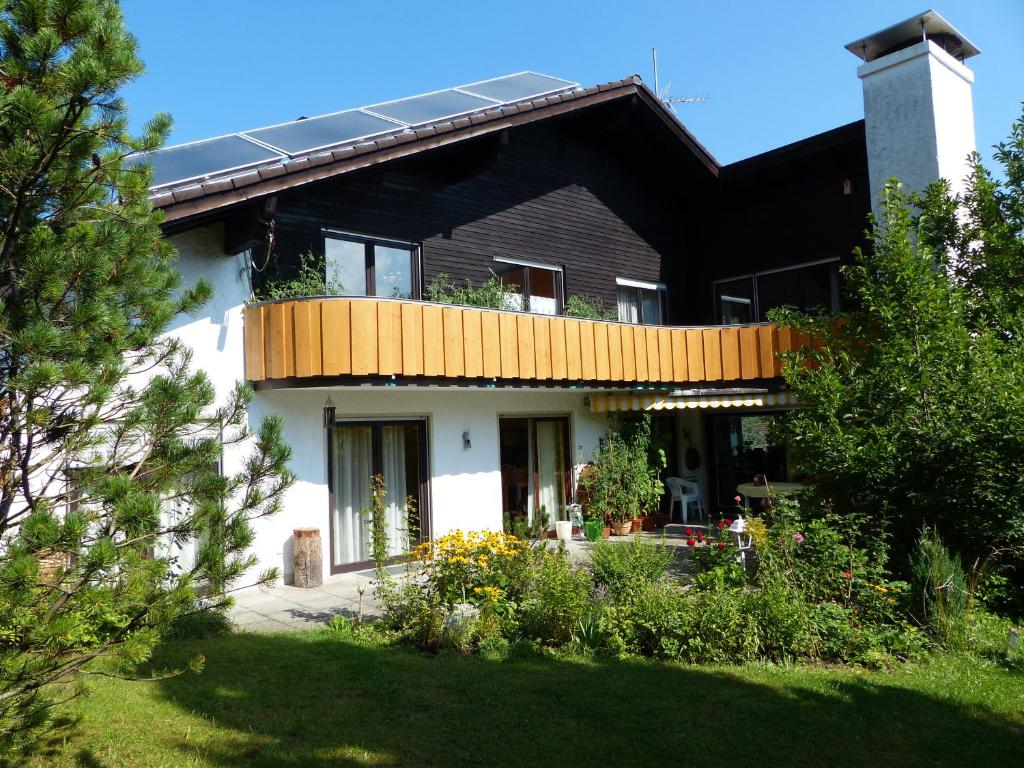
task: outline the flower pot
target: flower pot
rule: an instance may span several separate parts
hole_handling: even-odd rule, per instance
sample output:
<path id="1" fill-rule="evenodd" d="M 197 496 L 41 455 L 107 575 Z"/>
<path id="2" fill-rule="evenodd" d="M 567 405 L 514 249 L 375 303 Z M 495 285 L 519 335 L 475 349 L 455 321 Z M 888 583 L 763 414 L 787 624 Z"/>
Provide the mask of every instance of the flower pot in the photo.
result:
<path id="1" fill-rule="evenodd" d="M 625 536 L 631 533 L 633 521 L 631 520 L 627 520 L 622 522 L 615 522 L 613 521 L 611 526 L 614 534 L 618 536 Z"/>
<path id="2" fill-rule="evenodd" d="M 657 526 L 657 520 L 656 516 L 650 515 L 644 515 L 640 517 L 641 525 L 641 530 L 646 531 L 654 531 Z"/>
<path id="3" fill-rule="evenodd" d="M 595 541 L 602 537 L 603 522 L 599 520 L 588 520 L 584 522 L 585 538 L 590 541 Z"/>
<path id="4" fill-rule="evenodd" d="M 607 525 L 602 526 L 602 538 L 606 539 L 610 538 L 611 532 L 611 527 Z"/>
<path id="5" fill-rule="evenodd" d="M 635 533 L 642 531 L 642 523 L 641 518 L 638 517 L 631 520 L 631 527 L 630 532 Z"/>
<path id="6" fill-rule="evenodd" d="M 571 539 L 572 529 L 571 521 L 562 521 L 560 520 L 555 522 L 555 530 L 558 541 L 567 542 Z"/>

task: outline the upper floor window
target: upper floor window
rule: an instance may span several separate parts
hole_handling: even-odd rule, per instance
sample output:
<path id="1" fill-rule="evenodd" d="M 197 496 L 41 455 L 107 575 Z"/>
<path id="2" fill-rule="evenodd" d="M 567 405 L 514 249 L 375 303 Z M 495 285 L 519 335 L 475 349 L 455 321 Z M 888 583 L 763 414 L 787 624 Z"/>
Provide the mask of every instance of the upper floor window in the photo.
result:
<path id="1" fill-rule="evenodd" d="M 561 314 L 564 304 L 563 273 L 561 267 L 557 266 L 502 258 L 495 258 L 501 268 L 495 271 L 504 286 L 512 288 L 515 292 L 507 297 L 509 305 L 506 309 L 549 315 Z"/>
<path id="2" fill-rule="evenodd" d="M 420 277 L 419 248 L 414 244 L 328 230 L 324 230 L 325 248 L 326 278 L 328 285 L 340 285 L 339 291 L 342 295 L 363 296 L 374 296 L 386 298 L 420 298 Z"/>
<path id="3" fill-rule="evenodd" d="M 789 307 L 805 311 L 821 307 L 833 312 L 839 310 L 839 289 L 838 258 L 819 261 L 767 270 L 743 276 L 715 281 L 714 288 L 717 321 L 725 325 L 765 321 L 770 310 L 781 307 Z"/>
<path id="4" fill-rule="evenodd" d="M 620 278 L 616 278 L 617 294 L 618 317 L 620 322 L 644 324 L 649 325 L 660 325 L 664 324 L 666 286 L 660 283 L 650 283 Z"/>

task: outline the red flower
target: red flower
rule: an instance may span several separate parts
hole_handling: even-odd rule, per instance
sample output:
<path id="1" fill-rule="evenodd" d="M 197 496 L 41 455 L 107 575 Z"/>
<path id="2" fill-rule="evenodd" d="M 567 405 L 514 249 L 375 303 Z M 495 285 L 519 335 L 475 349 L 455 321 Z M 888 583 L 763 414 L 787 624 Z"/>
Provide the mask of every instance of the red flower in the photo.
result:
<path id="1" fill-rule="evenodd" d="M 693 538 L 688 538 L 687 541 L 687 545 L 691 547 L 695 547 L 695 542 Z"/>
<path id="2" fill-rule="evenodd" d="M 717 528 L 721 530 L 722 529 L 726 527 L 724 520 L 720 520 L 717 524 Z"/>
<path id="3" fill-rule="evenodd" d="M 847 570 L 843 572 L 843 577 L 848 580 L 852 580 L 853 577 L 851 572 Z"/>
<path id="4" fill-rule="evenodd" d="M 733 522 L 733 519 L 726 519 L 723 521 L 726 526 L 731 526 Z"/>
<path id="5" fill-rule="evenodd" d="M 717 546 L 718 550 L 721 551 L 725 549 L 727 545 L 723 542 L 719 542 Z"/>
<path id="6" fill-rule="evenodd" d="M 687 528 L 686 530 L 685 528 L 685 532 L 688 537 L 693 535 L 693 531 L 691 528 Z"/>
<path id="7" fill-rule="evenodd" d="M 703 541 L 704 537 L 704 536 L 703 532 L 699 531 L 697 533 L 697 541 L 699 542 Z"/>

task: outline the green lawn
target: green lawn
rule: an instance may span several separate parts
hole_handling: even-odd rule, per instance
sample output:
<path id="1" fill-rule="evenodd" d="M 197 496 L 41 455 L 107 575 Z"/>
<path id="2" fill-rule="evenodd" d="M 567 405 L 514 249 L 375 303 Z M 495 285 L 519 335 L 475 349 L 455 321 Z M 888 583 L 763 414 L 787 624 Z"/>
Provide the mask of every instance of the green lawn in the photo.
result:
<path id="1" fill-rule="evenodd" d="M 1024 675 L 966 657 L 946 658 L 888 673 L 846 669 L 750 667 L 697 668 L 650 662 L 575 662 L 542 658 L 498 663 L 474 657 L 424 655 L 407 649 L 366 647 L 316 632 L 268 635 L 242 634 L 169 646 L 159 661 L 170 664 L 196 652 L 207 656 L 206 671 L 157 682 L 139 683 L 94 678 L 91 696 L 73 705 L 85 717 L 51 740 L 50 753 L 29 762 L 30 766 L 489 766 L 590 765 L 759 766 L 1012 766 L 1024 759 Z"/>

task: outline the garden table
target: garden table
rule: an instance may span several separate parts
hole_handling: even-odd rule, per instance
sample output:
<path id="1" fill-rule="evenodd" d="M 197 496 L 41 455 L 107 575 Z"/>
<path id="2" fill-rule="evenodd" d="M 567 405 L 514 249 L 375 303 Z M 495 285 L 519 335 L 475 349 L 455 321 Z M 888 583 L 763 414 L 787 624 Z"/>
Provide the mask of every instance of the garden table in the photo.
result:
<path id="1" fill-rule="evenodd" d="M 773 482 L 768 484 L 743 483 L 736 486 L 737 493 L 743 497 L 743 506 L 749 506 L 749 499 L 763 499 L 770 495 L 774 497 L 796 495 L 805 488 L 804 484 L 791 482 Z"/>

